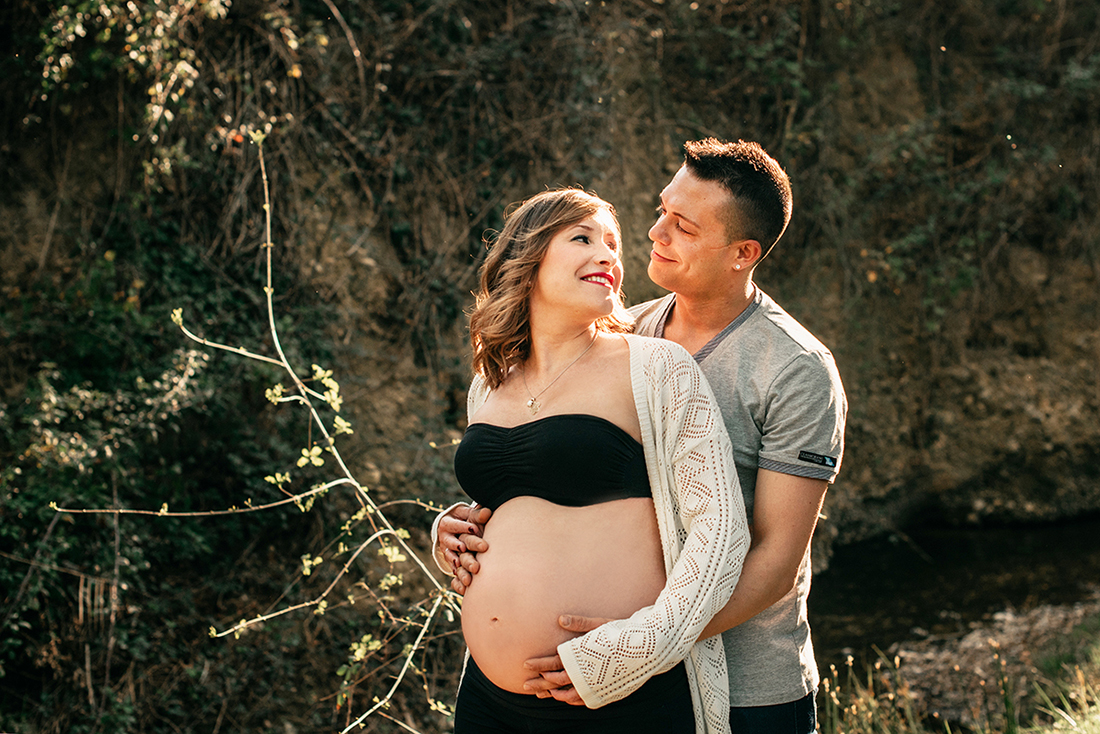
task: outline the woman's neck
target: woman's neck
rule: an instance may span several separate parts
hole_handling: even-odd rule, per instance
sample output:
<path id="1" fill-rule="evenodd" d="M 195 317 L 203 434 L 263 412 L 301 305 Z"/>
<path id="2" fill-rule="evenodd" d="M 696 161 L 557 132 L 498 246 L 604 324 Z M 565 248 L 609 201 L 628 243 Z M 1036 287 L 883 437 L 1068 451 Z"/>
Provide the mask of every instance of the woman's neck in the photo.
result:
<path id="1" fill-rule="evenodd" d="M 595 326 L 589 326 L 550 332 L 537 333 L 532 329 L 530 354 L 522 367 L 532 381 L 542 376 L 555 377 L 561 370 L 576 360 L 586 350 L 590 347 L 596 336 Z"/>

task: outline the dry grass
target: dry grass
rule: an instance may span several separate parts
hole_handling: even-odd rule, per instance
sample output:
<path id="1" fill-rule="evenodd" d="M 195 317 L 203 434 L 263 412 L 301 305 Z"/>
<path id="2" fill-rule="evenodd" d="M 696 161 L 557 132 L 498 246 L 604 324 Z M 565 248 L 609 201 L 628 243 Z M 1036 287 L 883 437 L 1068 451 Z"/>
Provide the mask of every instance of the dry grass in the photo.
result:
<path id="1" fill-rule="evenodd" d="M 977 629 L 959 640 L 932 640 L 900 647 L 892 659 L 880 652 L 880 659 L 860 677 L 850 658 L 844 671 L 833 668 L 818 694 L 822 734 L 924 734 L 934 732 L 969 732 L 973 734 L 1010 734 L 1072 731 L 1089 733 L 1100 731 L 1100 602 L 1094 601 L 1066 607 L 1042 607 L 1024 615 L 1002 614 L 990 625 Z"/>

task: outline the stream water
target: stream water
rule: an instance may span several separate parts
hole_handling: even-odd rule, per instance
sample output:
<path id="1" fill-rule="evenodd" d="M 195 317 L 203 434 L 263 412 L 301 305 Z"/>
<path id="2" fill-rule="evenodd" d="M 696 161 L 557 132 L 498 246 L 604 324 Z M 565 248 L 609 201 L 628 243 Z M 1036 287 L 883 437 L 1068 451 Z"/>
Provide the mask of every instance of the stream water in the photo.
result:
<path id="1" fill-rule="evenodd" d="M 989 528 L 926 528 L 838 547 L 827 570 L 815 576 L 809 602 L 810 618 L 819 667 L 825 675 L 830 663 L 839 667 L 850 653 L 858 666 L 876 658 L 872 645 L 886 651 L 893 643 L 937 635 L 969 631 L 971 623 L 990 619 L 994 613 L 1007 609 L 1024 612 L 1044 604 L 1070 604 L 1088 597 L 1100 584 L 1100 517 L 1054 525 Z"/>

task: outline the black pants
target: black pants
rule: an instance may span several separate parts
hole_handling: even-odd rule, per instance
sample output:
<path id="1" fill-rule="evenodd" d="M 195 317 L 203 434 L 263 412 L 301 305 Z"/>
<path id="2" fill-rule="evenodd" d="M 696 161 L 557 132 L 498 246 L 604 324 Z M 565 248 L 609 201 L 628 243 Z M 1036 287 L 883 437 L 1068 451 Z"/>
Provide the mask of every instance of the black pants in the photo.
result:
<path id="1" fill-rule="evenodd" d="M 695 725 L 686 671 L 682 663 L 665 673 L 653 677 L 630 696 L 597 709 L 570 705 L 551 698 L 540 699 L 533 695 L 517 694 L 499 688 L 487 679 L 470 658 L 458 694 L 455 719 L 455 734 L 676 734 L 693 734 Z"/>
<path id="2" fill-rule="evenodd" d="M 812 734 L 817 730 L 815 693 L 811 693 L 801 699 L 787 703 L 769 706 L 731 708 L 730 723 L 733 734 Z"/>

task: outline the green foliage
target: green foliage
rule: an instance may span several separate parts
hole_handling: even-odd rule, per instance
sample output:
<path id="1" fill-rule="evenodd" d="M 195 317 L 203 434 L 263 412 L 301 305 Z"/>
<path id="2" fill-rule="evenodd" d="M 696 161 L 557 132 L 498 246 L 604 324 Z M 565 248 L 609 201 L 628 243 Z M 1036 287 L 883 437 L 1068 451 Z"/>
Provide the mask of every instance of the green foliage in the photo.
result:
<path id="1" fill-rule="evenodd" d="M 52 507 L 219 510 L 250 496 L 260 500 L 284 496 L 261 479 L 274 467 L 289 467 L 300 446 L 296 428 L 262 398 L 273 370 L 186 350 L 169 312 L 180 307 L 204 329 L 224 329 L 259 351 L 270 340 L 258 294 L 262 283 L 248 257 L 222 257 L 216 265 L 202 236 L 184 233 L 194 209 L 178 197 L 177 176 L 192 172 L 210 192 L 230 186 L 211 168 L 134 166 L 131 193 L 64 235 L 72 242 L 49 278 L 31 274 L 29 284 L 7 286 L 0 310 L 0 331 L 8 348 L 3 368 L 8 391 L 0 407 L 0 588 L 5 589 L 0 613 L 0 680 L 6 701 L 0 722 L 4 730 L 152 731 L 152 717 L 175 710 L 177 731 L 207 730 L 218 715 L 212 685 L 239 697 L 233 707 L 252 705 L 256 678 L 286 673 L 287 661 L 265 665 L 239 687 L 231 680 L 241 663 L 232 652 L 199 649 L 207 625 L 226 611 L 221 600 L 280 581 L 240 565 L 252 546 L 280 536 L 292 546 L 305 531 L 297 510 L 191 522 L 170 519 L 58 515 Z M 323 330 L 332 313 L 297 297 L 286 275 L 277 282 L 282 300 L 313 328 Z M 305 345 L 292 336 L 284 346 L 291 355 L 322 361 L 327 357 L 321 340 Z M 181 672 L 205 658 L 225 661 L 199 684 Z M 62 78 L 49 91 L 63 103 L 79 98 L 80 90 Z M 135 693 L 145 679 L 169 684 L 154 702 Z M 65 23 L 93 22 L 72 13 L 56 23 L 57 33 L 76 32 Z M 282 646 L 275 640 L 265 653 L 278 659 Z M 150 142 L 154 163 L 160 150 Z M 275 599 L 282 587 L 266 590 Z"/>
<path id="2" fill-rule="evenodd" d="M 81 0 L 55 6 L 41 29 L 39 49 L 35 59 L 41 71 L 42 99 L 61 91 L 69 93 L 95 86 L 119 73 L 131 83 L 147 85 L 143 117 L 145 132 L 153 143 L 157 143 L 162 132 L 168 128 L 179 111 L 195 109 L 186 96 L 199 78 L 201 64 L 194 48 L 201 37 L 203 20 L 225 18 L 229 2 L 221 0 L 202 0 L 186 3 L 163 0 L 147 3 L 101 2 L 97 0 Z"/>
<path id="3" fill-rule="evenodd" d="M 69 720 L 72 730 L 147 731 L 147 712 L 118 689 L 120 674 L 133 664 L 148 665 L 186 650 L 164 651 L 162 625 L 201 627 L 197 602 L 164 603 L 178 594 L 169 578 L 213 594 L 235 593 L 226 573 L 251 541 L 293 530 L 293 514 L 272 512 L 258 518 L 199 521 L 58 516 L 53 507 L 172 507 L 174 511 L 221 509 L 244 496 L 263 498 L 262 474 L 269 466 L 289 466 L 293 457 L 287 422 L 263 409 L 262 388 L 271 372 L 231 364 L 182 347 L 166 315 L 169 306 L 186 301 L 208 320 L 251 327 L 254 342 L 264 336 L 246 307 L 209 272 L 181 276 L 187 257 L 145 257 L 110 249 L 78 270 L 62 292 L 47 288 L 9 298 L 1 327 L 27 363 L 54 356 L 31 377 L 20 401 L 0 408 L 0 544 L 5 560 L 0 566 L 0 587 L 11 590 L 4 600 L 0 674 L 23 691 L 32 669 L 50 692 L 47 703 L 3 724 Z M 236 420 L 242 409 L 261 418 L 251 426 Z M 179 572 L 189 567 L 203 570 L 200 575 Z M 76 703 L 95 700 L 89 711 Z"/>

